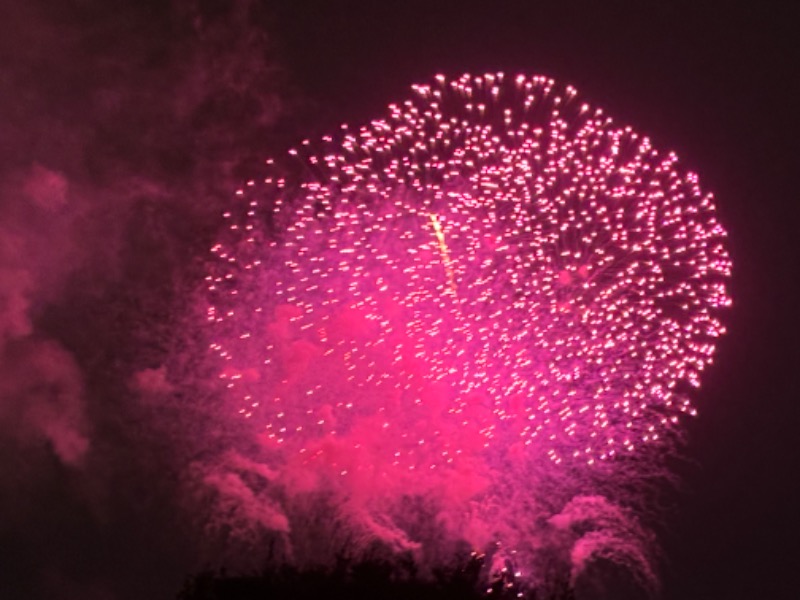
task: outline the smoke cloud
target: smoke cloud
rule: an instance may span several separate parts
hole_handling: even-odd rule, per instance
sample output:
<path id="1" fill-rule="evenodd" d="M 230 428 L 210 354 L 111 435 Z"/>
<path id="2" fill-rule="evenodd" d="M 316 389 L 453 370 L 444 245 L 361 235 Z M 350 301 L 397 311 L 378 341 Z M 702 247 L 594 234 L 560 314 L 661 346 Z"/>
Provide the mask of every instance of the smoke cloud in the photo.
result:
<path id="1" fill-rule="evenodd" d="M 266 33 L 266 14 L 254 3 L 177 2 L 173 3 L 73 2 L 57 4 L 1 2 L 0 19 L 6 26 L 0 44 L 0 225 L 0 472 L 5 492 L 0 497 L 0 538 L 7 561 L 0 583 L 0 596 L 37 598 L 140 598 L 147 594 L 173 595 L 186 573 L 198 567 L 191 518 L 183 516 L 173 477 L 182 464 L 156 423 L 166 418 L 158 404 L 177 392 L 162 364 L 175 342 L 176 315 L 185 310 L 184 292 L 191 286 L 227 192 L 266 152 L 267 134 L 289 98 Z M 223 497 L 246 494 L 232 476 L 207 471 L 200 480 Z M 246 518 L 270 520 L 266 507 Z"/>

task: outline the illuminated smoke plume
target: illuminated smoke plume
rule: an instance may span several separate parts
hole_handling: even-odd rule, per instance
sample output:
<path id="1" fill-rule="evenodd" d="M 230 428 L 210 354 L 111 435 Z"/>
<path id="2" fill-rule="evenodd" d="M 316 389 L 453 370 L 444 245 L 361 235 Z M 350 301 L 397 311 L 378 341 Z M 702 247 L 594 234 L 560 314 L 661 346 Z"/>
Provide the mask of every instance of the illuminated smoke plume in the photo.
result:
<path id="1" fill-rule="evenodd" d="M 657 151 L 649 140 L 581 100 L 575 89 L 544 78 L 497 74 L 449 80 L 439 75 L 432 84 L 415 86 L 411 99 L 390 107 L 385 118 L 291 150 L 287 161 L 269 162 L 267 178 L 244 185 L 226 213 L 227 231 L 212 249 L 215 257 L 208 279 L 210 348 L 219 356 L 226 401 L 255 427 L 270 463 L 288 467 L 281 484 L 292 490 L 335 489 L 375 525 L 378 537 L 406 550 L 418 548 L 422 533 L 404 521 L 398 499 L 417 495 L 435 498 L 436 522 L 448 536 L 460 536 L 475 546 L 506 536 L 516 549 L 526 544 L 519 523 L 570 508 L 565 503 L 601 473 L 612 480 L 617 466 L 672 438 L 683 414 L 695 414 L 688 393 L 713 359 L 716 340 L 725 332 L 717 314 L 731 303 L 725 289 L 731 266 L 711 195 L 701 190 L 697 176 L 680 168 L 676 155 Z M 593 557 L 629 557 L 641 564 L 641 552 L 623 550 L 607 529 L 573 542 L 573 580 Z M 565 498 L 544 494 L 546 481 L 558 482 Z M 649 565 L 634 570 L 650 581 Z"/>
<path id="2" fill-rule="evenodd" d="M 261 3 L 246 1 L 227 7 L 215 2 L 111 3 L 94 0 L 58 4 L 35 0 L 26 3 L 0 2 L 0 72 L 0 420 L 0 476 L 6 493 L 0 494 L 0 552 L 4 557 L 0 585 L 2 598 L 50 599 L 168 597 L 201 559 L 176 489 L 176 473 L 184 472 L 181 452 L 188 446 L 173 428 L 168 405 L 183 391 L 167 368 L 167 357 L 182 341 L 176 325 L 193 283 L 191 259 L 206 252 L 221 206 L 216 201 L 255 157 L 266 154 L 265 133 L 292 100 L 281 81 Z M 181 431 L 192 431 L 192 423 L 182 422 Z"/>
<path id="3" fill-rule="evenodd" d="M 80 253 L 73 237 L 79 209 L 69 197 L 69 185 L 63 174 L 34 163 L 31 168 L 7 178 L 0 177 L 0 266 L 0 440 L 6 437 L 19 447 L 28 450 L 46 444 L 64 465 L 73 468 L 81 466 L 89 446 L 88 429 L 82 375 L 74 358 L 57 340 L 48 339 L 35 329 L 33 314 L 58 294 Z"/>

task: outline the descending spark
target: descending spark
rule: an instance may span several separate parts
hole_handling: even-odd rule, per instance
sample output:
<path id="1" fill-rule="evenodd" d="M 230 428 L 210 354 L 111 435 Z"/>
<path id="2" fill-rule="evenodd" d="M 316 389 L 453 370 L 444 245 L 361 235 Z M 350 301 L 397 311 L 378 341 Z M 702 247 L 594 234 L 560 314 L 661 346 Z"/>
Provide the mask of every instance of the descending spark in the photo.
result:
<path id="1" fill-rule="evenodd" d="M 456 290 L 451 262 L 448 249 L 443 231 L 439 220 L 435 213 L 430 213 L 430 217 L 438 243 L 443 265 L 445 269 L 448 284 L 447 291 L 450 293 L 456 294 Z"/>

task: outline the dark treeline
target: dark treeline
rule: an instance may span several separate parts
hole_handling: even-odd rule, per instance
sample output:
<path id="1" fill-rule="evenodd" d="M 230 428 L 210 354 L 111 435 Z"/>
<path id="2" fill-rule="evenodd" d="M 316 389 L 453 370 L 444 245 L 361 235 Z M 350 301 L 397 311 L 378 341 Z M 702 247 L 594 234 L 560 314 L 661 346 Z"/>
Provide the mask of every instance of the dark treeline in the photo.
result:
<path id="1" fill-rule="evenodd" d="M 435 573 L 433 578 L 420 578 L 411 560 L 401 566 L 381 560 L 368 560 L 349 566 L 342 560 L 335 569 L 299 570 L 291 567 L 250 575 L 230 575 L 224 570 L 202 572 L 187 579 L 175 600 L 316 600 L 327 599 L 370 600 L 378 598 L 382 600 L 510 600 L 520 598 L 527 600 L 575 600 L 575 596 L 566 579 L 551 582 L 547 590 L 524 590 L 514 578 L 512 569 L 492 574 L 488 588 L 482 587 L 484 563 L 481 557 L 473 557 L 462 567 Z"/>

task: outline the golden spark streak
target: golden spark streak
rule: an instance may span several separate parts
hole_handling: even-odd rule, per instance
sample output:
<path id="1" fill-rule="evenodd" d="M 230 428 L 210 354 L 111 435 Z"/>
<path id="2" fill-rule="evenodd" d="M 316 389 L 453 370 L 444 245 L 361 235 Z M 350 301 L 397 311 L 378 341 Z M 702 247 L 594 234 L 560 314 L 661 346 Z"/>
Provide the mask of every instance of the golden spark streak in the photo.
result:
<path id="1" fill-rule="evenodd" d="M 456 288 L 452 266 L 452 263 L 442 227 L 437 215 L 433 213 L 429 213 L 429 217 L 433 226 L 438 243 L 440 253 L 447 278 L 448 286 L 446 293 L 450 293 L 456 296 Z"/>

